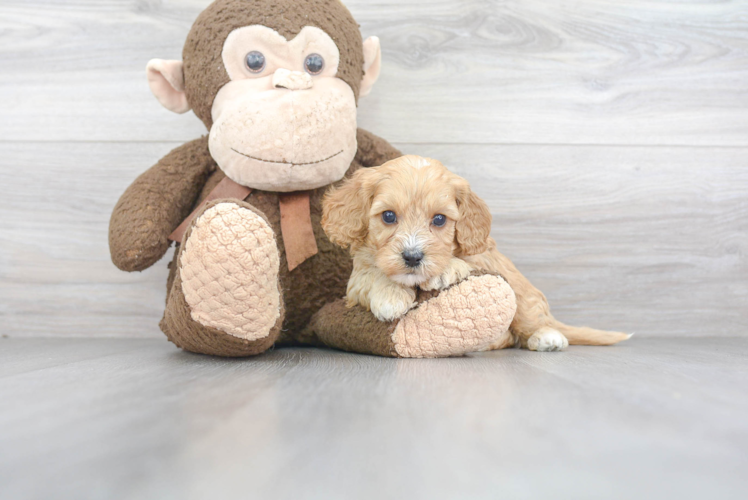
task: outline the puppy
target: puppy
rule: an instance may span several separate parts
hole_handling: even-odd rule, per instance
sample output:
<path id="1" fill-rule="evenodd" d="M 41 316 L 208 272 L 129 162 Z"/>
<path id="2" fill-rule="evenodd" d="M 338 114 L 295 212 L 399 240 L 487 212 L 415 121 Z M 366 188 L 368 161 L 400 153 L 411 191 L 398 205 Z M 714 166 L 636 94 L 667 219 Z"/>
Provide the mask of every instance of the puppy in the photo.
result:
<path id="1" fill-rule="evenodd" d="M 416 287 L 426 291 L 444 289 L 467 278 L 473 270 L 497 273 L 504 277 L 515 292 L 517 300 L 517 311 L 510 330 L 519 344 L 534 350 L 560 350 L 572 343 L 592 345 L 607 345 L 629 338 L 626 334 L 566 326 L 552 317 L 546 298 L 497 250 L 495 241 L 490 237 L 492 217 L 486 203 L 472 192 L 466 180 L 450 172 L 439 161 L 415 156 L 405 156 L 374 168 L 362 168 L 339 187 L 328 192 L 323 201 L 322 225 L 331 242 L 349 248 L 353 257 L 353 270 L 347 288 L 348 307 L 360 305 L 370 310 L 380 321 L 391 321 L 402 316 L 415 306 Z"/>

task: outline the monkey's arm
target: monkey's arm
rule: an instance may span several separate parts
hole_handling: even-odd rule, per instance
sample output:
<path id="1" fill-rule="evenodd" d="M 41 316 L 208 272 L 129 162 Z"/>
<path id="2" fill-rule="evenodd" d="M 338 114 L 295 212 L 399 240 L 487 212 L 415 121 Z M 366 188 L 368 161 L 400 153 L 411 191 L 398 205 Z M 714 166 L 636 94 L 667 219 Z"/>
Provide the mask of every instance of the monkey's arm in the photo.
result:
<path id="1" fill-rule="evenodd" d="M 365 167 L 370 167 L 379 166 L 386 162 L 402 156 L 402 153 L 391 145 L 385 140 L 369 132 L 359 128 L 357 132 L 358 150 L 356 154 L 355 160 Z"/>
<path id="2" fill-rule="evenodd" d="M 145 270 L 159 260 L 170 246 L 169 235 L 189 214 L 209 175 L 217 167 L 208 150 L 208 138 L 204 137 L 185 144 L 173 150 L 155 165 L 138 177 L 122 195 L 115 207 L 110 220 L 109 233 L 110 252 L 113 263 L 119 268 L 128 272 Z"/>

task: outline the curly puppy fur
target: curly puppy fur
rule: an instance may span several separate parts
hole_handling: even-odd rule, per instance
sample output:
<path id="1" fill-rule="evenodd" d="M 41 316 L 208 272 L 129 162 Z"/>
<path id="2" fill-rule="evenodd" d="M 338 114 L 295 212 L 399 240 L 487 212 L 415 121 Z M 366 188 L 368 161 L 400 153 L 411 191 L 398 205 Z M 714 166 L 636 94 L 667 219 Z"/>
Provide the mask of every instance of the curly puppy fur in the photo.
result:
<path id="1" fill-rule="evenodd" d="M 452 173 L 436 160 L 414 156 L 404 156 L 378 167 L 359 171 L 341 186 L 328 192 L 323 201 L 323 227 L 332 242 L 350 250 L 353 257 L 353 271 L 347 287 L 348 306 L 360 305 L 370 310 L 380 321 L 389 321 L 402 316 L 416 304 L 416 287 L 425 290 L 442 290 L 462 280 L 474 271 L 498 273 L 508 281 L 517 296 L 517 312 L 510 329 L 519 345 L 535 350 L 561 350 L 569 344 L 608 345 L 628 338 L 627 334 L 572 327 L 562 324 L 553 318 L 546 298 L 497 250 L 495 241 L 490 237 L 492 216 L 485 202 L 472 192 L 466 180 Z"/>

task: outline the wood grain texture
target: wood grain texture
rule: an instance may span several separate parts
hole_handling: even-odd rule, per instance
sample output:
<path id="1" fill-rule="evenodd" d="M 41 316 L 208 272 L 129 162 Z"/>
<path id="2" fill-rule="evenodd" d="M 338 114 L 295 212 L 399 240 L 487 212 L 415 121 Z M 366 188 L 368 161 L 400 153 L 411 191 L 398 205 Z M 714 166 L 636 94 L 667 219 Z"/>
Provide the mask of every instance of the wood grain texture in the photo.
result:
<path id="1" fill-rule="evenodd" d="M 360 123 L 404 150 L 441 159 L 471 181 L 495 213 L 494 234 L 501 247 L 548 296 L 558 317 L 568 322 L 637 332 L 641 335 L 746 335 L 748 204 L 748 3 L 737 1 L 654 2 L 639 0 L 582 0 L 577 2 L 464 0 L 346 0 L 365 34 L 382 38 L 384 66 L 380 83 L 360 107 Z M 127 276 L 109 263 L 106 229 L 111 208 L 130 181 L 171 149 L 206 132 L 193 115 L 177 116 L 163 110 L 149 93 L 143 66 L 151 57 L 178 58 L 189 26 L 209 0 L 4 0 L 0 8 L 0 334 L 15 336 L 159 336 L 157 325 L 163 309 L 166 260 L 143 273 Z"/>
<path id="2" fill-rule="evenodd" d="M 634 332 L 640 335 L 744 335 L 748 317 L 748 261 L 748 148 L 428 145 L 396 144 L 403 151 L 437 158 L 471 181 L 476 192 L 487 201 L 494 215 L 494 235 L 500 247 L 547 296 L 557 317 L 566 322 Z M 4 143 L 0 145 L 0 201 L 3 213 L 0 245 L 4 250 L 0 259 L 0 309 L 2 333 L 13 336 L 160 336 L 157 325 L 164 308 L 166 259 L 145 272 L 128 275 L 117 270 L 109 260 L 107 234 L 110 211 L 124 188 L 143 170 L 179 143 Z"/>
<path id="3" fill-rule="evenodd" d="M 614 347 L 572 347 L 565 353 L 548 353 L 508 350 L 440 360 L 395 360 L 316 349 L 283 349 L 249 360 L 227 360 L 187 354 L 161 340 L 107 340 L 0 339 L 0 498 L 11 500 L 30 498 L 184 499 L 367 499 L 390 498 L 427 499 L 700 499 L 741 500 L 748 496 L 748 422 L 748 341 L 744 339 L 635 339 Z"/>
<path id="4" fill-rule="evenodd" d="M 347 0 L 347 5 L 361 24 L 364 35 L 380 35 L 385 58 L 382 77 L 371 97 L 361 101 L 363 127 L 386 131 L 389 139 L 396 142 L 422 142 L 695 145 L 748 145 L 748 5 L 743 1 L 654 2 L 647 0 L 516 1 L 463 0 Z M 127 0 L 5 0 L 0 7 L 0 136 L 5 140 L 148 140 L 187 141 L 202 133 L 203 127 L 194 116 L 180 117 L 168 113 L 150 96 L 143 70 L 150 57 L 181 58 L 181 47 L 191 23 L 209 0 L 161 1 Z"/>

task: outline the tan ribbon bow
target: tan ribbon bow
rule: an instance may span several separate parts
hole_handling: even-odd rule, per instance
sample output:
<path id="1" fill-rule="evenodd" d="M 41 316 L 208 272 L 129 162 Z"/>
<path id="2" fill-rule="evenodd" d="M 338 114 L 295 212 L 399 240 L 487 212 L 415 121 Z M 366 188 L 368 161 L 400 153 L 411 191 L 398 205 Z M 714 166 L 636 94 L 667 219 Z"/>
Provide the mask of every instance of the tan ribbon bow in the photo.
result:
<path id="1" fill-rule="evenodd" d="M 279 204 L 281 219 L 281 231 L 285 248 L 289 271 L 293 270 L 309 258 L 317 254 L 318 250 L 311 219 L 310 194 L 307 190 L 303 192 L 279 193 Z M 195 214 L 211 201 L 224 198 L 243 200 L 250 194 L 252 190 L 225 177 L 208 195 L 204 201 L 191 213 L 169 237 L 172 241 L 181 242 L 187 229 Z"/>

